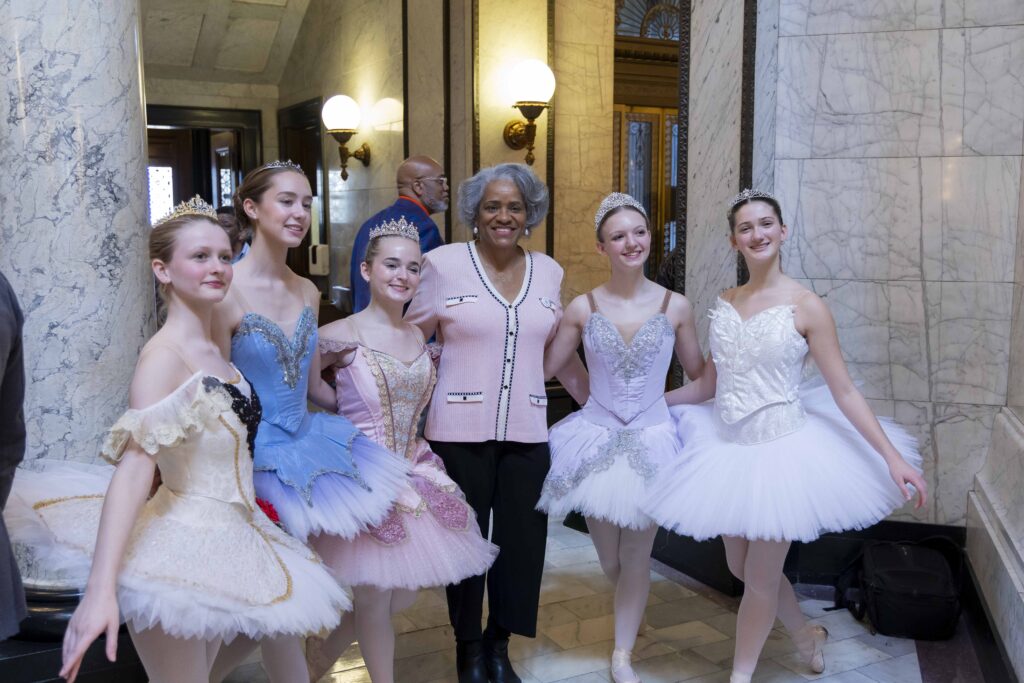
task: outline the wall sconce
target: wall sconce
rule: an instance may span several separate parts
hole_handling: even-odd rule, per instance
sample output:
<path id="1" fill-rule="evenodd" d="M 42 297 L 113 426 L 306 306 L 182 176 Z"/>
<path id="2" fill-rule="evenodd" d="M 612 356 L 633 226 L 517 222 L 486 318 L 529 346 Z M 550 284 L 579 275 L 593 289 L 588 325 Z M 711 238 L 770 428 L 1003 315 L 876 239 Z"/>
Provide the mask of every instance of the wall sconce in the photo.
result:
<path id="1" fill-rule="evenodd" d="M 527 152 L 525 160 L 528 165 L 532 165 L 535 159 L 533 152 L 536 133 L 535 121 L 548 106 L 555 89 L 555 78 L 550 68 L 541 60 L 531 59 L 517 64 L 511 72 L 508 85 L 515 106 L 527 121 L 515 120 L 510 121 L 504 126 L 503 139 L 510 148 L 518 150 L 526 148 Z"/>
<path id="2" fill-rule="evenodd" d="M 346 144 L 357 131 L 360 123 L 361 114 L 359 106 L 352 98 L 345 95 L 335 95 L 327 100 L 322 109 L 321 116 L 328 133 L 339 143 L 339 151 L 341 166 L 341 180 L 348 180 L 347 164 L 350 157 L 357 159 L 366 167 L 371 163 L 371 153 L 368 144 L 364 142 L 361 146 L 353 152 L 349 151 Z"/>

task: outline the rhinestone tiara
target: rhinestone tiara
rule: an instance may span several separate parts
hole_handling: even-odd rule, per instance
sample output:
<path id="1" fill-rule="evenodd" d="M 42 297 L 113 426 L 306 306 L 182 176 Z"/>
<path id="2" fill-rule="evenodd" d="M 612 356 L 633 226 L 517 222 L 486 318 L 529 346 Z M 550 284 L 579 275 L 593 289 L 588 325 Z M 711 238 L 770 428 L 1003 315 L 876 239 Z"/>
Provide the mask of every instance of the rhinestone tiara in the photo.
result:
<path id="1" fill-rule="evenodd" d="M 404 215 L 395 220 L 386 221 L 372 228 L 369 234 L 369 240 L 387 236 L 399 236 L 419 242 L 419 233 L 416 226 L 407 221 Z"/>
<path id="2" fill-rule="evenodd" d="M 777 203 L 778 201 L 771 193 L 756 189 L 746 188 L 732 198 L 729 203 L 729 209 L 730 211 L 742 202 L 758 199 L 767 199 Z"/>
<path id="3" fill-rule="evenodd" d="M 289 159 L 287 160 L 275 160 L 265 164 L 257 169 L 258 171 L 281 168 L 292 170 L 300 173 L 304 173 L 303 168 Z"/>
<path id="4" fill-rule="evenodd" d="M 646 211 L 641 203 L 631 196 L 625 193 L 613 192 L 603 199 L 595 215 L 594 223 L 596 232 L 600 227 L 607 214 L 612 210 L 623 207 L 628 207 L 640 212 L 647 220 L 647 215 Z"/>
<path id="5" fill-rule="evenodd" d="M 187 201 L 179 203 L 170 213 L 153 223 L 153 227 L 156 227 L 171 220 L 187 216 L 200 216 L 210 218 L 217 222 L 217 214 L 215 209 L 198 195 Z"/>

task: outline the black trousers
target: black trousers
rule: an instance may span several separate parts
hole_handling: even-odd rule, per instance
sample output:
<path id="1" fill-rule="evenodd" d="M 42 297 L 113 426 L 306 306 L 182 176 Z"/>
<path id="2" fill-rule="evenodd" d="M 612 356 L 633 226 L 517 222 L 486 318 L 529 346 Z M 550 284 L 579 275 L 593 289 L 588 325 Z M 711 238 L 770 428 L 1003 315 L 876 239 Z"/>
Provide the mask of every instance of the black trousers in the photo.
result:
<path id="1" fill-rule="evenodd" d="M 459 485 L 476 514 L 482 535 L 486 538 L 493 511 L 493 531 L 490 540 L 501 548 L 496 561 L 485 575 L 474 576 L 446 589 L 451 623 L 457 640 L 479 640 L 482 636 L 482 611 L 485 583 L 487 588 L 489 611 L 488 632 L 506 636 L 509 632 L 535 638 L 541 580 L 543 571 L 547 533 L 547 515 L 535 510 L 550 463 L 548 444 L 499 441 L 472 443 L 430 441 L 433 451 L 441 457 L 450 477 Z"/>

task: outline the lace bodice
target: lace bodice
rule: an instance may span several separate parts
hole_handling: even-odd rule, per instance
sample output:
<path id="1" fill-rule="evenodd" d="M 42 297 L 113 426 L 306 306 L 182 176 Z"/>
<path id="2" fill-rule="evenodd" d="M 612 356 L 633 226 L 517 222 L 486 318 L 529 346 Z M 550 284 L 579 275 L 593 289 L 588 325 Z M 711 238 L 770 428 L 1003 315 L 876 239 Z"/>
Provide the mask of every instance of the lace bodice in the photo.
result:
<path id="1" fill-rule="evenodd" d="M 593 311 L 582 332 L 590 380 L 590 398 L 616 417 L 623 425 L 628 424 L 664 397 L 666 378 L 674 347 L 675 336 L 672 326 L 663 311 L 646 320 L 627 345 L 615 325 L 599 311 Z"/>
<path id="2" fill-rule="evenodd" d="M 794 305 L 771 306 L 744 321 L 731 304 L 720 298 L 708 315 L 711 319 L 709 341 L 717 372 L 717 385 L 714 411 L 720 435 L 738 443 L 759 443 L 771 440 L 800 428 L 806 419 L 798 394 L 808 347 L 806 340 L 798 333 L 794 325 Z"/>
<path id="3" fill-rule="evenodd" d="M 196 497 L 239 504 L 251 511 L 254 507 L 250 442 L 256 431 L 260 413 L 259 400 L 242 378 L 235 386 L 214 377 L 197 374 L 157 404 L 141 410 L 129 410 L 111 427 L 101 451 L 102 457 L 115 464 L 132 440 L 155 459 L 160 469 L 162 485 L 178 497 Z"/>
<path id="4" fill-rule="evenodd" d="M 426 348 L 412 363 L 405 363 L 389 354 L 352 342 L 338 342 L 331 340 L 321 340 L 320 347 L 323 352 L 357 349 L 350 364 L 336 370 L 338 411 L 374 440 L 406 459 L 413 460 L 420 449 L 416 435 L 421 416 L 430 398 L 435 382 L 435 369 L 430 355 Z"/>
<path id="5" fill-rule="evenodd" d="M 290 340 L 276 323 L 259 314 L 251 312 L 245 314 L 231 341 L 231 359 L 253 385 L 263 401 L 263 420 L 292 432 L 299 427 L 307 413 L 307 393 L 309 366 L 317 341 L 316 319 L 311 308 L 305 307 L 299 315 L 293 335 Z"/>

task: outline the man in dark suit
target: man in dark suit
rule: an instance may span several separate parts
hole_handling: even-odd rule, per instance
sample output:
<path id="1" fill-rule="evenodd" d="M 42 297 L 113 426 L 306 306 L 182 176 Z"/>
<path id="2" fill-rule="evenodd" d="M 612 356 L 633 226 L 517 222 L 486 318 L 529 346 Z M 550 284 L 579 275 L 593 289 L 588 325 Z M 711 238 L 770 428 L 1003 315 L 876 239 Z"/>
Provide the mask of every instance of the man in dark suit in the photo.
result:
<path id="1" fill-rule="evenodd" d="M 0 463 L 0 512 L 5 506 L 11 490 L 16 468 L 24 456 L 26 434 L 23 411 L 23 403 L 25 384 L 22 344 L 23 316 L 14 292 L 6 278 L 0 273 Z M 0 516 L 0 641 L 19 632 L 19 623 L 26 615 L 25 599 L 18 568 L 14 559 L 6 527 Z"/>
<path id="2" fill-rule="evenodd" d="M 370 229 L 386 221 L 397 220 L 402 216 L 418 228 L 422 253 L 442 245 L 443 241 L 437 226 L 431 218 L 431 214 L 443 212 L 448 208 L 449 191 L 448 182 L 443 169 L 435 160 L 426 156 L 413 156 L 402 162 L 397 171 L 396 178 L 398 197 L 395 203 L 380 211 L 364 222 L 357 233 L 354 241 L 350 267 L 350 284 L 353 300 L 353 313 L 363 309 L 369 304 L 370 296 L 368 287 L 360 273 L 360 265 L 365 255 Z"/>

